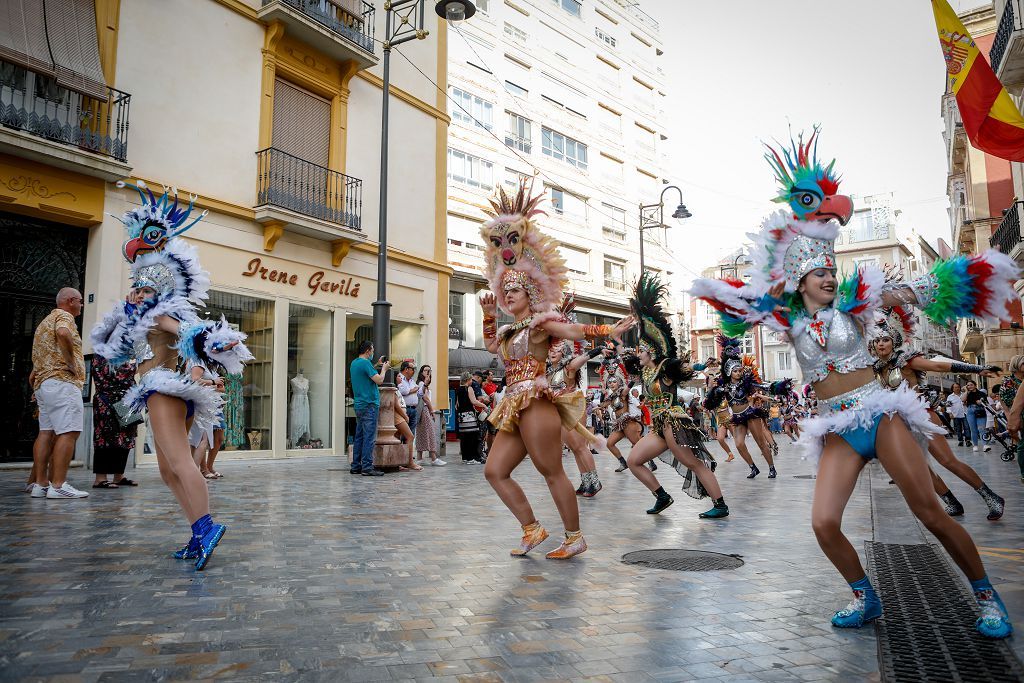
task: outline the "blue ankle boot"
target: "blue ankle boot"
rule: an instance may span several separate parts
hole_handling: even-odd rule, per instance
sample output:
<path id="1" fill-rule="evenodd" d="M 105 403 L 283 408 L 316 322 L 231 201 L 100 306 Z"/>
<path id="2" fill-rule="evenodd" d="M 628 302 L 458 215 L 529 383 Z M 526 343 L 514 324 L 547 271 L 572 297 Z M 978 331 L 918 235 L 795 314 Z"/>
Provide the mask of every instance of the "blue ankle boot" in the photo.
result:
<path id="1" fill-rule="evenodd" d="M 189 540 L 188 544 L 172 554 L 175 559 L 195 559 L 199 557 L 199 539 L 194 536 Z"/>
<path id="2" fill-rule="evenodd" d="M 207 564 L 214 551 L 226 530 L 226 526 L 219 524 L 212 524 L 209 530 L 200 540 L 200 545 L 198 558 L 195 565 L 196 570 L 203 570 Z"/>
<path id="3" fill-rule="evenodd" d="M 860 628 L 866 623 L 873 621 L 882 615 L 882 605 L 877 595 L 866 576 L 860 580 L 850 584 L 854 598 L 844 609 L 836 612 L 831 621 L 832 625 L 839 628 Z"/>
<path id="4" fill-rule="evenodd" d="M 986 576 L 979 580 L 971 582 L 972 588 L 982 614 L 976 621 L 976 630 L 985 637 L 993 639 L 1001 639 L 1009 637 L 1013 633 L 1013 628 L 1008 616 L 1005 606 Z"/>

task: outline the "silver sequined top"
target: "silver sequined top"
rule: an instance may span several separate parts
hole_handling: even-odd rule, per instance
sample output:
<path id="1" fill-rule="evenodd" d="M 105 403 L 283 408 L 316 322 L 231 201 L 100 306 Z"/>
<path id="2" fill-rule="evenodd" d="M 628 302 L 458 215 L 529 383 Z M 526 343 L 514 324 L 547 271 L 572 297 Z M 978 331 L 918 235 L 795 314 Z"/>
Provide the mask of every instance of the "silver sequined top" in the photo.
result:
<path id="1" fill-rule="evenodd" d="M 872 366 L 874 360 L 868 352 L 866 340 L 857 322 L 850 314 L 834 309 L 824 349 L 805 327 L 799 331 L 792 330 L 790 335 L 805 381 L 816 382 L 824 380 L 830 372 L 848 373 L 861 368 Z"/>

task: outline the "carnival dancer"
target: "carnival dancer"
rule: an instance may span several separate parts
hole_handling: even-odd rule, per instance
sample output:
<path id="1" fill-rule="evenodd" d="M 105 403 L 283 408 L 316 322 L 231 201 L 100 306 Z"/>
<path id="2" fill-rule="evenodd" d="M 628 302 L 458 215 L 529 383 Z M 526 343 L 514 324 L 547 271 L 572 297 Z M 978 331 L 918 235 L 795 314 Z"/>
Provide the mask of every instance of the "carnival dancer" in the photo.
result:
<path id="1" fill-rule="evenodd" d="M 799 414 L 799 408 L 795 396 L 792 395 L 785 400 L 785 404 L 782 411 L 784 432 L 789 436 L 792 442 L 796 443 L 800 437 Z"/>
<path id="2" fill-rule="evenodd" d="M 820 546 L 852 588 L 853 602 L 832 617 L 836 627 L 858 627 L 881 616 L 882 606 L 863 569 L 856 550 L 841 530 L 842 515 L 865 462 L 876 457 L 894 480 L 914 514 L 940 542 L 969 579 L 982 614 L 975 626 L 984 637 L 1005 638 L 1013 631 L 1005 607 L 990 582 L 970 534 L 946 514 L 930 491 L 928 465 L 913 434 L 929 436 L 945 431 L 933 424 L 922 401 L 906 386 L 887 392 L 875 379 L 865 333 L 881 306 L 916 305 L 941 326 L 960 316 L 994 320 L 1007 318 L 1007 303 L 1016 297 L 1012 284 L 1019 272 L 1012 260 L 996 251 L 938 262 L 929 274 L 906 284 L 885 284 L 881 270 L 867 266 L 842 281 L 837 280 L 834 245 L 839 225 L 848 222 L 854 210 L 850 198 L 837 193 L 839 181 L 832 162 L 825 167 L 816 159 L 816 129 L 806 144 L 799 138 L 781 154 L 770 148 L 767 156 L 782 187 L 778 200 L 791 208 L 768 217 L 756 239 L 750 283 L 698 279 L 691 292 L 719 310 L 724 330 L 736 337 L 758 323 L 788 335 L 805 378 L 812 382 L 819 401 L 819 417 L 803 424 L 810 455 L 819 459 L 811 523 Z"/>
<path id="3" fill-rule="evenodd" d="M 668 290 L 656 275 L 645 272 L 640 277 L 630 302 L 633 314 L 637 319 L 640 341 L 637 355 L 626 360 L 627 371 L 641 376 L 644 396 L 651 410 L 652 429 L 633 447 L 627 461 L 631 472 L 649 489 L 656 499 L 654 506 L 647 510 L 647 514 L 658 514 L 674 502 L 653 473 L 643 465 L 659 457 L 684 478 L 683 492 L 698 500 L 710 495 L 714 503 L 712 509 L 699 514 L 699 518 L 719 518 L 728 516 L 729 510 L 714 472 L 717 464 L 704 444 L 705 435 L 686 412 L 677 395 L 680 384 L 692 378 L 695 370 L 686 360 L 679 358 L 672 328 L 660 302 Z"/>
<path id="4" fill-rule="evenodd" d="M 253 358 L 242 342 L 246 335 L 233 329 L 224 319 L 218 322 L 200 320 L 195 310 L 206 303 L 210 275 L 200 267 L 195 248 L 178 237 L 204 217 L 206 212 L 188 223 L 195 197 L 186 208 L 179 205 L 176 190 L 166 190 L 158 200 L 141 180 L 134 186 L 143 204 L 120 217 L 129 237 L 121 252 L 131 265 L 131 286 L 125 302 L 119 304 L 94 326 L 91 335 L 94 351 L 116 366 L 136 359 L 140 379 L 121 401 L 127 415 L 147 410 L 162 479 L 173 492 L 192 527 L 192 538 L 174 556 L 180 559 L 195 559 L 196 570 L 204 569 L 227 528 L 211 519 L 207 484 L 191 457 L 187 434 L 193 421 L 203 431 L 214 425 L 224 400 L 211 385 L 195 382 L 179 368 L 197 365 L 217 374 L 241 373 L 244 362 Z"/>
<path id="5" fill-rule="evenodd" d="M 639 386 L 627 387 L 624 378 L 620 375 L 612 375 L 608 381 L 608 397 L 605 403 L 613 412 L 614 417 L 613 430 L 607 440 L 606 446 L 611 453 L 620 462 L 619 467 L 614 471 L 621 472 L 628 469 L 628 463 L 616 445 L 625 437 L 634 448 L 641 438 L 643 430 L 641 406 L 641 397 L 642 393 Z"/>
<path id="6" fill-rule="evenodd" d="M 707 408 L 715 415 L 716 425 L 716 439 L 727 455 L 725 462 L 729 462 L 734 461 L 735 457 L 730 448 L 727 440 L 729 435 L 734 432 L 732 422 L 732 413 L 729 407 L 728 400 L 723 395 L 717 406 Z M 708 383 L 708 391 L 719 384 L 719 378 L 713 379 L 709 378 Z"/>
<path id="7" fill-rule="evenodd" d="M 737 450 L 750 469 L 747 479 L 752 479 L 760 473 L 746 445 L 746 437 L 749 431 L 753 437 L 769 467 L 768 478 L 773 479 L 777 476 L 772 450 L 765 434 L 767 412 L 753 402 L 761 391 L 776 395 L 786 395 L 791 389 L 791 380 L 784 380 L 770 384 L 761 383 L 753 358 L 740 353 L 740 340 L 721 335 L 718 339 L 722 349 L 721 373 L 717 383 L 709 392 L 705 400 L 705 408 L 712 410 L 724 400 L 728 402 L 731 413 L 731 421 Z"/>
<path id="8" fill-rule="evenodd" d="M 507 388 L 504 399 L 488 418 L 498 431 L 485 467 L 485 477 L 522 526 L 523 534 L 520 546 L 512 550 L 511 555 L 524 555 L 545 540 L 548 534 L 538 521 L 523 491 L 510 475 L 529 452 L 534 467 L 544 476 L 565 528 L 565 537 L 560 547 L 546 555 L 551 559 L 568 559 L 588 549 L 580 529 L 577 499 L 561 462 L 561 429 L 584 429 L 579 422 L 584 412 L 584 398 L 578 393 L 556 395 L 547 384 L 545 373 L 549 349 L 553 341 L 619 336 L 633 325 L 629 316 L 614 326 L 565 323 L 557 309 L 567 285 L 566 268 L 557 251 L 557 244 L 538 230 L 533 217 L 542 212 L 537 207 L 544 195 L 532 196 L 532 185 L 523 180 L 515 195 L 509 195 L 499 186 L 497 198 L 491 199 L 491 218 L 480 230 L 485 243 L 485 272 L 492 291 L 481 296 L 485 342 L 488 350 L 499 355 L 505 367 Z M 512 324 L 496 329 L 496 305 L 515 319 Z"/>
<path id="9" fill-rule="evenodd" d="M 879 311 L 876 324 L 872 331 L 869 350 L 877 359 L 874 364 L 875 373 L 882 386 L 888 389 L 897 389 L 905 382 L 919 393 L 927 408 L 930 420 L 937 426 L 943 426 L 934 406 L 941 399 L 937 396 L 927 401 L 926 372 L 934 372 L 964 374 L 978 374 L 984 377 L 994 377 L 999 375 L 999 366 L 983 366 L 954 361 L 940 361 L 925 358 L 922 353 L 905 348 L 905 341 L 914 334 L 913 321 L 910 311 L 898 306 Z M 985 484 L 975 470 L 954 455 L 943 433 L 934 435 L 928 440 L 927 449 L 939 464 L 960 478 L 981 496 L 989 510 L 987 519 L 993 521 L 1002 518 L 1005 501 Z M 951 516 L 964 515 L 964 507 L 938 475 L 931 470 L 932 486 L 945 505 L 946 512 Z"/>
<path id="10" fill-rule="evenodd" d="M 556 396 L 566 396 L 575 400 L 578 393 L 581 400 L 586 401 L 581 385 L 581 370 L 590 359 L 601 353 L 600 349 L 592 349 L 587 353 L 567 341 L 559 341 L 551 344 L 547 360 L 546 378 L 549 386 Z M 584 497 L 594 497 L 603 487 L 599 478 L 594 457 L 590 450 L 591 434 L 587 429 L 585 411 L 580 420 L 580 429 L 569 430 L 562 428 L 562 443 L 572 452 L 581 475 L 581 483 L 575 493 Z M 574 298 L 567 294 L 560 309 L 565 322 L 574 323 Z"/>

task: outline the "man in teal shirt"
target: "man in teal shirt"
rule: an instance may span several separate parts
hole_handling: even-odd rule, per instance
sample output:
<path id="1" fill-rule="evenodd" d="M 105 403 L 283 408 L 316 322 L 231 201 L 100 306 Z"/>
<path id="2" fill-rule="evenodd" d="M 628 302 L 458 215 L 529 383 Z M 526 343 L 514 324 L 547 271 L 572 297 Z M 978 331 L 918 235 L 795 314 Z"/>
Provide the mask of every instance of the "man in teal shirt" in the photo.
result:
<path id="1" fill-rule="evenodd" d="M 372 342 L 364 340 L 357 347 L 358 357 L 351 362 L 349 375 L 353 391 L 356 419 L 356 427 L 353 446 L 353 459 L 350 470 L 351 474 L 361 474 L 365 476 L 383 476 L 383 472 L 372 465 L 378 424 L 380 397 L 379 386 L 384 380 L 384 358 L 379 359 L 378 366 L 379 372 L 370 361 L 374 350 Z"/>

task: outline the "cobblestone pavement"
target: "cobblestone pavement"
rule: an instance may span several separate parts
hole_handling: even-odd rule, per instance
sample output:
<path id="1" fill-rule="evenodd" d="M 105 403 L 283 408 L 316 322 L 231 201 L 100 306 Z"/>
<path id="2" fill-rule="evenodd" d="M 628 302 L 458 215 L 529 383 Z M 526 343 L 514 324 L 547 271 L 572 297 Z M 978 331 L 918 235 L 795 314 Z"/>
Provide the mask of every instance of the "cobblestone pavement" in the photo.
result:
<path id="1" fill-rule="evenodd" d="M 4 520 L 0 570 L 0 680 L 118 681 L 229 678 L 240 680 L 441 680 L 756 681 L 878 680 L 874 629 L 840 632 L 828 626 L 829 615 L 848 601 L 846 586 L 818 549 L 808 523 L 813 482 L 809 465 L 784 443 L 777 480 L 743 478 L 748 471 L 738 459 L 719 468 L 732 517 L 702 522 L 696 515 L 710 505 L 678 493 L 681 479 L 665 466 L 657 472 L 677 503 L 658 517 L 643 514 L 654 499 L 628 472 L 616 474 L 611 456 L 598 457 L 605 491 L 580 505 L 590 551 L 568 563 L 545 560 L 542 553 L 556 546 L 554 537 L 527 559 L 508 557 L 520 529 L 485 483 L 479 466 L 461 465 L 455 448 L 449 466 L 371 479 L 349 476 L 346 465 L 332 458 L 222 463 L 224 479 L 211 483 L 215 517 L 230 527 L 207 572 L 168 556 L 187 540 L 188 528 L 154 468 L 135 470 L 140 488 L 95 491 L 84 501 L 34 500 L 19 491 L 25 472 L 0 472 L 0 507 Z M 957 449 L 1008 502 L 1007 518 L 996 524 L 985 521 L 982 500 L 959 481 L 946 477 L 968 509 L 965 525 L 975 533 L 993 577 L 1020 622 L 1024 617 L 1023 491 L 1015 464 Z M 623 553 L 650 548 L 691 548 L 743 555 L 745 565 L 735 570 L 698 573 L 662 571 L 623 565 Z M 871 495 L 893 495 L 882 472 L 868 468 L 851 499 L 845 527 L 858 548 L 873 535 Z M 555 537 L 562 529 L 542 481 L 527 461 L 517 474 L 543 522 Z M 874 528 L 912 534 L 916 523 L 907 516 L 874 521 Z M 74 483 L 87 489 L 89 474 L 75 469 Z"/>

